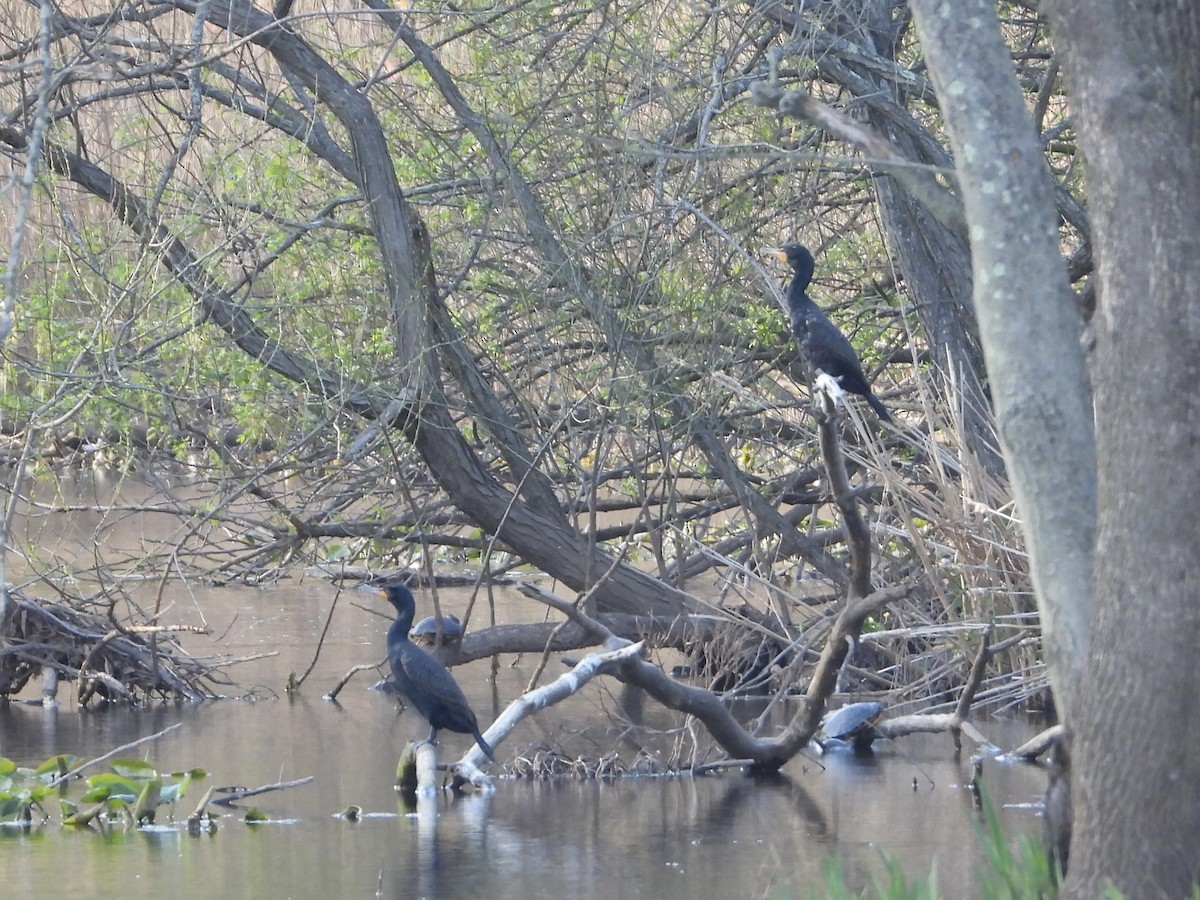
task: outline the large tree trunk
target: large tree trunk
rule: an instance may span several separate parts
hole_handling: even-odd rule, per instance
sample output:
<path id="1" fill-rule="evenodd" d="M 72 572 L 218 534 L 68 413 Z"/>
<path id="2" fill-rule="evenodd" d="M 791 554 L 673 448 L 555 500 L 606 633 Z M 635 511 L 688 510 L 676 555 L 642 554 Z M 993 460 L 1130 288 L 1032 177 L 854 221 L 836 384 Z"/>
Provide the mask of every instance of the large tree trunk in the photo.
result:
<path id="1" fill-rule="evenodd" d="M 987 375 L 976 314 L 972 304 L 972 258 L 967 237 L 940 222 L 889 175 L 876 177 L 876 190 L 889 245 L 906 280 L 938 370 L 944 399 L 956 418 L 964 444 L 988 472 L 1000 472 L 1004 470 L 987 390 Z M 928 132 L 921 130 L 916 119 L 904 113 L 895 85 L 880 81 L 874 95 L 886 98 L 885 104 L 868 102 L 869 122 L 911 160 L 935 167 L 951 164 L 944 150 Z M 891 12 L 894 4 L 870 0 L 861 41 L 870 43 L 880 56 L 893 60 L 900 25 Z M 895 15 L 906 15 L 899 6 Z"/>
<path id="2" fill-rule="evenodd" d="M 1190 483 L 1200 439 L 1196 383 L 1200 371 L 1200 285 L 1200 181 L 1190 157 L 1200 132 L 1200 80 L 1193 58 L 1200 17 L 1193 7 L 1167 11 L 1059 2 L 1053 9 L 1056 43 L 1066 53 L 1076 122 L 1087 157 L 1099 299 L 1095 325 L 1096 528 L 1090 644 L 1074 629 L 1048 635 L 1054 679 L 1074 730 L 1074 828 L 1067 896 L 1095 898 L 1109 882 L 1128 896 L 1185 897 L 1200 874 L 1192 836 L 1200 831 L 1197 694 L 1200 674 L 1190 662 L 1200 636 L 1200 576 L 1193 561 L 1200 534 L 1191 491 L 1181 490 L 1179 474 Z M 915 0 L 913 6 L 954 144 L 971 228 L 980 319 L 1000 420 L 1044 614 L 1054 628 L 1086 611 L 1075 604 L 1088 593 L 1087 447 L 1091 429 L 1084 410 L 1085 386 L 1063 299 L 1061 261 L 1050 269 L 1045 247 L 1053 241 L 1041 189 L 1040 148 L 1010 127 L 1022 116 L 990 3 L 974 0 L 951 7 Z"/>
<path id="3" fill-rule="evenodd" d="M 1075 738 L 1075 828 L 1066 896 L 1096 898 L 1107 878 L 1129 897 L 1186 897 L 1200 875 L 1195 835 L 1200 834 L 1200 670 L 1194 662 L 1200 639 L 1200 527 L 1194 486 L 1200 450 L 1200 177 L 1194 151 L 1200 140 L 1200 74 L 1195 55 L 1200 39 L 1200 10 L 1193 4 L 1126 3 L 1097 5 L 1072 0 L 1048 3 L 1056 46 L 1065 53 L 1075 121 L 1086 157 L 1098 282 L 1094 366 L 1099 474 L 1094 626 Z"/>
<path id="4" fill-rule="evenodd" d="M 1052 186 L 1037 137 L 1017 85 L 991 2 L 967 0 L 953 8 L 926 0 L 914 0 L 912 6 L 956 156 L 956 168 L 971 234 L 977 314 L 991 375 L 996 413 L 1028 548 L 1055 692 L 1062 712 L 1070 719 L 1086 647 L 1095 527 L 1095 445 L 1080 334 L 1082 328 L 1059 247 Z"/>

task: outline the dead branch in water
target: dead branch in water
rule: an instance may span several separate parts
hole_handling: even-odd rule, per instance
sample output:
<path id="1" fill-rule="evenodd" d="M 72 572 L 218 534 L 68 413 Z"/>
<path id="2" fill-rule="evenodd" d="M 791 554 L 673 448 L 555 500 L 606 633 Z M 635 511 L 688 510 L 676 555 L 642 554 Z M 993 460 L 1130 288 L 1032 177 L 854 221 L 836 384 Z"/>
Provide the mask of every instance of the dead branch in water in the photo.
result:
<path id="1" fill-rule="evenodd" d="M 176 723 L 153 734 L 138 739 L 113 749 L 101 756 L 92 759 L 78 765 L 67 772 L 61 774 L 49 783 L 49 787 L 54 787 L 75 776 L 87 769 L 142 744 L 156 740 L 171 732 L 182 727 L 182 723 Z"/>
<path id="2" fill-rule="evenodd" d="M 1007 756 L 1030 762 L 1036 761 L 1040 756 L 1054 747 L 1056 741 L 1064 734 L 1065 730 L 1061 724 L 1056 724 L 1042 731 L 1020 746 L 1009 752 Z"/>
<path id="3" fill-rule="evenodd" d="M 211 800 L 212 804 L 229 806 L 243 799 L 265 793 L 304 785 L 313 781 L 315 776 L 308 776 L 303 778 L 290 781 L 275 783 L 254 788 L 236 787 L 214 788 L 213 793 L 222 795 Z"/>
<path id="4" fill-rule="evenodd" d="M 961 749 L 961 733 L 966 732 L 970 738 L 978 744 L 988 744 L 986 737 L 968 721 L 970 709 L 986 670 L 987 664 L 993 657 L 1007 649 L 1013 641 L 1022 640 L 1023 636 L 1019 635 L 996 644 L 990 644 L 992 630 L 989 626 L 984 632 L 969 675 L 963 687 L 953 712 L 946 714 L 925 715 L 919 714 L 906 715 L 884 720 L 874 727 L 881 737 L 893 738 L 918 733 L 936 733 L 950 731 L 957 749 Z"/>
<path id="5" fill-rule="evenodd" d="M 816 731 L 824 708 L 808 697 L 802 699 L 800 709 L 782 733 L 773 738 L 760 738 L 750 733 L 734 716 L 720 696 L 711 691 L 674 680 L 657 666 L 635 655 L 621 657 L 618 665 L 609 673 L 623 682 L 640 687 L 664 705 L 696 717 L 701 721 L 714 739 L 732 757 L 749 760 L 752 765 L 765 769 L 778 769 L 803 749 Z M 887 603 L 902 598 L 909 589 L 901 586 L 884 589 L 847 606 L 830 637 L 830 646 L 836 643 L 842 647 L 841 653 L 824 653 L 812 680 L 832 686 L 845 652 L 846 627 Z M 523 592 L 569 616 L 578 624 L 589 629 L 606 647 L 616 650 L 629 645 L 573 605 L 532 585 L 524 585 Z M 824 673 L 830 666 L 833 670 L 832 676 Z"/>
<path id="6" fill-rule="evenodd" d="M 96 693 L 107 699 L 147 699 L 155 696 L 199 700 L 215 696 L 203 683 L 217 681 L 217 670 L 192 659 L 169 634 L 204 630 L 190 627 L 130 624 L 114 627 L 112 618 L 68 604 L 36 601 L 10 588 L 8 614 L 1 626 L 5 645 L 0 651 L 0 696 L 10 696 L 21 691 L 30 679 L 48 667 L 64 678 L 80 681 L 79 705 L 85 705 Z M 149 645 L 151 637 L 158 637 L 156 648 Z"/>

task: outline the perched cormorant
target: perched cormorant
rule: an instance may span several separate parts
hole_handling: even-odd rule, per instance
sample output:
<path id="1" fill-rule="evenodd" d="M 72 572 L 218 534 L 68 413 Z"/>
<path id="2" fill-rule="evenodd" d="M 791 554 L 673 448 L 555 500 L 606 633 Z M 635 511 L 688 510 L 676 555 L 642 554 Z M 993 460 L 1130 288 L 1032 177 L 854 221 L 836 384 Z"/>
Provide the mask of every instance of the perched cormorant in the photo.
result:
<path id="1" fill-rule="evenodd" d="M 890 415 L 885 407 L 874 395 L 866 379 L 856 353 L 848 340 L 806 293 L 814 272 L 814 260 L 807 248 L 798 244 L 788 244 L 778 252 L 778 257 L 791 265 L 794 275 L 786 295 L 792 328 L 801 349 L 809 363 L 814 369 L 833 378 L 845 391 L 863 396 L 881 420 L 890 421 Z"/>
<path id="2" fill-rule="evenodd" d="M 492 749 L 481 735 L 476 719 L 462 691 L 444 665 L 428 652 L 412 643 L 408 637 L 415 611 L 415 600 L 408 588 L 399 584 L 388 584 L 381 593 L 395 607 L 397 618 L 387 631 L 388 656 L 395 685 L 404 699 L 429 722 L 431 729 L 429 741 L 435 743 L 438 730 L 445 729 L 471 735 L 490 760 L 495 761 Z"/>

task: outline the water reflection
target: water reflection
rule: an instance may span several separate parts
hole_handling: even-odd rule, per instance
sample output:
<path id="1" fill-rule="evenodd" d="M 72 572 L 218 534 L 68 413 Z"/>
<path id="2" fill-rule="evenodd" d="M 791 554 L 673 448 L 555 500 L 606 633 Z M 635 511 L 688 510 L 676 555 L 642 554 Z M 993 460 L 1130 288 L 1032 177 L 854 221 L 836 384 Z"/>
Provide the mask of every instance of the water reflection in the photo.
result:
<path id="1" fill-rule="evenodd" d="M 0 754 L 28 765 L 62 751 L 88 759 L 179 722 L 182 728 L 130 752 L 165 771 L 202 766 L 211 776 L 193 787 L 174 814 L 179 828 L 126 834 L 60 828 L 0 829 L 0 859 L 7 891 L 90 896 L 101 890 L 116 896 L 404 897 L 724 897 L 809 896 L 821 882 L 821 861 L 831 855 L 843 861 L 853 887 L 878 870 L 881 851 L 894 854 L 910 874 L 926 874 L 936 862 L 943 897 L 973 896 L 977 853 L 967 759 L 954 754 L 949 736 L 918 736 L 878 747 L 874 757 L 835 752 L 816 761 L 797 759 L 776 777 L 756 778 L 736 773 L 696 780 L 646 777 L 613 782 L 500 780 L 491 795 L 429 798 L 413 815 L 392 792 L 396 760 L 404 743 L 428 731 L 415 714 L 397 715 L 394 698 L 365 689 L 374 678 L 362 673 L 331 705 L 320 697 L 355 664 L 383 660 L 387 617 L 372 614 L 354 595 L 314 578 L 279 587 L 210 589 L 170 582 L 163 595 L 180 624 L 208 625 L 229 655 L 276 654 L 232 671 L 246 694 L 276 699 L 75 711 L 69 687 L 58 710 L 0 704 Z M 496 754 L 503 761 L 534 745 L 595 756 L 619 746 L 621 731 L 609 722 L 614 710 L 662 735 L 633 732 L 637 744 L 668 755 L 691 739 L 680 718 L 613 683 L 602 683 L 527 722 Z M 493 671 L 486 661 L 453 673 L 482 721 L 487 722 L 524 689 L 534 662 L 505 660 Z M 1029 767 L 988 764 L 984 779 L 1000 805 L 1002 823 L 1012 832 L 1039 828 L 1034 812 L 1024 806 L 1044 789 L 1043 774 Z M 216 835 L 187 836 L 181 825 L 208 785 L 264 785 L 310 776 L 310 785 L 258 796 L 221 816 Z M 80 517 L 71 531 L 35 523 L 46 543 L 56 536 L 55 559 L 90 552 L 100 526 Z M 979 727 L 1000 747 L 1013 747 L 1034 731 L 1026 724 L 982 720 Z M 288 673 L 308 670 L 333 604 L 336 608 L 313 672 L 297 698 L 280 698 Z M 497 621 L 528 620 L 528 601 L 497 588 Z M 462 616 L 469 600 L 465 592 L 441 591 L 442 610 Z M 471 738 L 442 731 L 443 759 L 466 750 Z M 240 817 L 251 802 L 276 821 L 264 826 L 245 826 Z M 147 531 L 137 522 L 126 540 L 133 552 Z M 355 823 L 337 816 L 351 804 L 367 813 Z M 788 711 L 776 708 L 764 729 L 782 726 Z M 199 637 L 189 647 L 200 656 L 214 650 Z"/>
<path id="2" fill-rule="evenodd" d="M 868 758 L 840 753 L 823 757 L 824 769 L 800 761 L 773 778 L 732 775 L 699 779 L 641 778 L 612 782 L 501 780 L 491 795 L 428 797 L 415 815 L 396 799 L 391 786 L 397 754 L 410 729 L 388 698 L 362 690 L 347 691 L 340 707 L 315 699 L 79 713 L 19 707 L 0 708 L 0 753 L 29 763 L 65 749 L 87 758 L 177 721 L 184 726 L 144 749 L 148 760 L 165 770 L 201 765 L 212 772 L 207 784 L 262 784 L 314 774 L 313 784 L 252 799 L 268 815 L 295 823 L 246 827 L 235 813 L 222 816 L 217 835 L 188 836 L 180 830 L 103 835 L 52 826 L 0 842 L 6 870 L 22 889 L 53 883 L 58 891 L 85 893 L 102 882 L 126 896 L 177 895 L 190 883 L 218 896 L 360 897 L 372 895 L 381 884 L 384 896 L 660 897 L 802 895 L 819 882 L 821 860 L 830 853 L 844 861 L 853 881 L 878 868 L 880 850 L 896 854 L 910 873 L 926 872 L 935 859 L 944 896 L 972 894 L 974 849 L 968 763 L 948 752 L 949 739 L 917 738 Z M 1041 791 L 1041 774 L 1024 767 L 992 765 L 984 774 L 996 796 L 1025 803 Z M 1032 811 L 1002 811 L 1006 826 L 1035 829 Z M 181 824 L 204 789 L 194 786 L 175 815 Z M 335 815 L 353 803 L 368 813 L 355 823 Z M 1011 744 L 1019 726 L 1004 724 L 993 737 Z"/>

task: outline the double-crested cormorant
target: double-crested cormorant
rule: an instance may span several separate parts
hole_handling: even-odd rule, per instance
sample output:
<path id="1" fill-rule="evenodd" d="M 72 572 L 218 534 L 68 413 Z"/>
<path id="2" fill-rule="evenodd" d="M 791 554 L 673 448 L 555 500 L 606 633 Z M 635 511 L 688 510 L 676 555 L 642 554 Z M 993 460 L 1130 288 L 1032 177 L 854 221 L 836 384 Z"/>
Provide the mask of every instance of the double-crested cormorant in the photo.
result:
<path id="1" fill-rule="evenodd" d="M 431 725 L 429 741 L 435 743 L 438 730 L 445 729 L 471 735 L 490 760 L 495 761 L 492 749 L 481 735 L 476 718 L 463 693 L 445 666 L 429 653 L 411 642 L 408 637 L 415 611 L 415 600 L 408 588 L 399 584 L 388 584 L 381 593 L 395 607 L 397 618 L 387 631 L 387 648 L 394 684 L 401 694 Z"/>
<path id="2" fill-rule="evenodd" d="M 798 244 L 788 244 L 778 252 L 779 258 L 789 263 L 794 273 L 787 295 L 792 328 L 801 349 L 809 363 L 816 370 L 833 378 L 845 391 L 863 396 L 881 420 L 890 421 L 891 417 L 884 405 L 875 397 L 866 379 L 856 353 L 848 340 L 806 293 L 814 271 L 814 260 L 807 248 Z"/>

